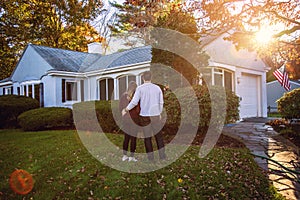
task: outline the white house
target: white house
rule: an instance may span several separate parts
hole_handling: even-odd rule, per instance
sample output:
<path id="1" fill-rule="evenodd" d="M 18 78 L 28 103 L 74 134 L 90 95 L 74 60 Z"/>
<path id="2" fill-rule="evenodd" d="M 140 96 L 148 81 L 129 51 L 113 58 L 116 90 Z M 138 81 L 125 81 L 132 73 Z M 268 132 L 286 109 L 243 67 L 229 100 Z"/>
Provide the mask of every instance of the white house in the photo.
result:
<path id="1" fill-rule="evenodd" d="M 237 51 L 232 42 L 223 39 L 225 34 L 221 36 L 213 38 L 207 38 L 202 41 L 203 47 L 210 56 L 208 72 L 208 75 L 211 80 L 211 84 L 217 85 L 221 85 L 235 92 L 240 98 L 240 118 L 255 117 L 267 117 L 267 111 L 266 80 L 266 73 L 270 68 L 258 57 L 256 53 L 245 50 L 244 49 Z"/>
<path id="2" fill-rule="evenodd" d="M 285 92 L 287 92 L 281 85 L 277 80 L 269 82 L 268 81 L 266 88 L 267 86 L 267 104 L 269 108 L 270 106 L 270 112 L 276 112 L 277 110 L 277 105 L 276 101 L 283 96 Z M 300 87 L 300 81 L 290 80 L 291 90 L 295 89 Z"/>
<path id="3" fill-rule="evenodd" d="M 101 55 L 99 51 L 95 54 L 90 51 L 97 48 L 97 44 L 93 44 L 89 46 L 89 53 L 79 52 L 29 44 L 24 51 L 24 52 L 11 76 L 7 79 L 0 81 L 0 95 L 11 94 L 24 95 L 39 99 L 41 106 L 49 107 L 53 106 L 62 107 L 71 107 L 74 103 L 82 101 L 119 99 L 119 97 L 125 90 L 129 81 L 133 80 L 141 85 L 141 75 L 144 71 L 149 70 L 151 61 L 151 46 L 140 47 L 107 55 Z M 226 41 L 219 37 L 208 42 L 203 46 L 210 56 L 209 65 L 204 71 L 203 75 L 211 81 L 209 84 L 221 85 L 235 92 L 241 98 L 240 117 L 267 117 L 266 80 L 266 66 L 255 54 L 245 51 L 236 51 L 232 43 Z"/>

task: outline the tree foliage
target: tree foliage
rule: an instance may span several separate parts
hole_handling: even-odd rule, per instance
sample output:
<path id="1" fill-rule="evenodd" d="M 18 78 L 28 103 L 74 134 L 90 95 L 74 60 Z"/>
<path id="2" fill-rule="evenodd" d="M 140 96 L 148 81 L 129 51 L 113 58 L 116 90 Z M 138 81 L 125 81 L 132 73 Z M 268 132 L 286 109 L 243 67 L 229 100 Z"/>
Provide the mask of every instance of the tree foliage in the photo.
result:
<path id="1" fill-rule="evenodd" d="M 88 23 L 95 18 L 100 13 L 102 5 L 102 0 L 51 0 L 47 1 L 39 0 L 5 0 L 0 3 L 1 16 L 0 21 L 1 42 L 0 53 L 1 62 L 0 69 L 0 79 L 2 79 L 9 76 L 15 66 L 17 61 L 26 45 L 31 43 L 66 49 L 75 50 L 86 51 L 88 42 L 101 41 L 101 39 L 95 29 Z"/>
<path id="2" fill-rule="evenodd" d="M 198 79 L 198 73 L 197 68 L 203 66 L 207 66 L 208 55 L 201 51 L 200 46 L 197 24 L 193 15 L 185 10 L 180 1 L 157 1 L 127 0 L 122 4 L 124 5 L 114 4 L 114 6 L 120 9 L 119 22 L 113 31 L 120 33 L 125 32 L 132 32 L 135 34 L 141 34 L 147 44 L 147 36 L 143 35 L 145 28 L 161 28 L 174 30 L 181 33 L 199 43 L 199 52 L 194 52 L 199 58 L 198 66 L 194 66 L 185 59 L 174 53 L 160 49 L 152 49 L 152 63 L 161 63 L 171 67 L 181 74 L 192 84 Z M 180 41 L 172 41 L 172 45 L 175 45 L 175 48 L 183 48 L 187 46 Z"/>
<path id="3" fill-rule="evenodd" d="M 290 77 L 295 79 L 300 77 L 300 40 L 299 36 L 300 28 L 300 17 L 299 12 L 300 4 L 298 0 L 280 1 L 273 1 L 265 0 L 261 1 L 253 0 L 246 1 L 226 0 L 217 1 L 215 0 L 199 0 L 195 1 L 187 1 L 186 7 L 197 16 L 197 21 L 202 34 L 209 35 L 214 34 L 223 33 L 229 30 L 235 30 L 227 39 L 233 41 L 236 45 L 237 48 L 246 48 L 250 50 L 254 50 L 258 52 L 262 58 L 268 59 L 268 61 L 274 68 L 278 68 L 284 63 L 286 63 L 287 69 L 290 73 Z M 256 34 L 263 29 L 272 30 L 272 40 L 267 43 L 259 43 L 256 39 Z M 265 34 L 265 40 L 269 36 Z"/>

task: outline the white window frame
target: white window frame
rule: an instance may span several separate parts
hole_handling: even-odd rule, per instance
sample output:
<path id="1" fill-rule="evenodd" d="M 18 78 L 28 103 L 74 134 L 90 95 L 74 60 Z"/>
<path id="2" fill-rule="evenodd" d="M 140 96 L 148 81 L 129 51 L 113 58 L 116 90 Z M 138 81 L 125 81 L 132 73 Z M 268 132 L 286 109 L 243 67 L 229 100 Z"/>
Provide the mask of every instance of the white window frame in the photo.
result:
<path id="1" fill-rule="evenodd" d="M 79 100 L 79 90 L 80 84 L 79 86 L 79 81 L 71 80 L 67 80 L 66 78 L 65 83 L 65 102 L 78 102 Z M 70 83 L 76 84 L 76 99 L 73 99 L 73 96 L 72 91 L 74 90 L 71 90 L 71 100 L 68 99 L 68 91 L 67 91 L 68 89 L 67 84 Z"/>
<path id="2" fill-rule="evenodd" d="M 106 102 L 108 100 L 109 84 L 108 80 L 113 80 L 113 86 L 115 90 L 115 80 L 113 78 L 109 77 L 104 77 L 106 78 L 102 78 L 98 80 L 99 90 L 99 96 L 98 98 L 100 101 L 101 97 L 101 87 L 100 82 L 104 80 L 105 80 L 105 98 Z M 113 100 L 112 98 L 111 100 Z"/>
<path id="3" fill-rule="evenodd" d="M 215 78 L 215 74 L 220 75 L 222 75 L 222 85 L 220 86 L 225 87 L 225 71 L 230 73 L 231 75 L 231 87 L 233 92 L 234 90 L 234 72 L 230 70 L 220 67 L 216 67 L 210 66 L 211 67 L 207 67 L 206 69 L 210 69 L 211 71 L 210 70 L 211 78 L 211 83 L 209 84 L 216 85 Z"/>
<path id="4" fill-rule="evenodd" d="M 120 89 L 119 81 L 120 79 L 125 77 L 126 78 L 125 81 L 126 85 L 125 86 L 125 92 L 128 87 L 129 81 L 129 76 L 131 76 L 135 77 L 135 82 L 138 84 L 137 76 L 133 74 L 124 74 L 126 75 L 122 75 L 118 77 L 117 76 L 118 87 L 118 91 L 119 97 L 120 99 L 120 93 L 119 95 L 120 91 L 119 93 Z M 140 76 L 142 75 L 138 76 L 138 77 L 142 77 Z"/>

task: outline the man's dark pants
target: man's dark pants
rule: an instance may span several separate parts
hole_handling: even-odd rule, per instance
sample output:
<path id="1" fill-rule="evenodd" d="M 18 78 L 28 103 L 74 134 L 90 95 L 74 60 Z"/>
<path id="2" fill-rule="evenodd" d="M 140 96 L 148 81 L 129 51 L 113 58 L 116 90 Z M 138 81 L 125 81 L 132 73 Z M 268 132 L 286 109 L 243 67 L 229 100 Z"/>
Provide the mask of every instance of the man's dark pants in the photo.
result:
<path id="1" fill-rule="evenodd" d="M 153 148 L 152 143 L 152 136 L 154 135 L 156 141 L 160 159 L 166 159 L 164 144 L 162 134 L 160 130 L 161 130 L 162 126 L 160 118 L 160 116 L 155 116 L 147 117 L 141 116 L 140 119 L 141 126 L 143 127 L 143 131 L 145 139 L 144 140 L 146 151 L 149 160 L 152 161 L 154 160 Z"/>

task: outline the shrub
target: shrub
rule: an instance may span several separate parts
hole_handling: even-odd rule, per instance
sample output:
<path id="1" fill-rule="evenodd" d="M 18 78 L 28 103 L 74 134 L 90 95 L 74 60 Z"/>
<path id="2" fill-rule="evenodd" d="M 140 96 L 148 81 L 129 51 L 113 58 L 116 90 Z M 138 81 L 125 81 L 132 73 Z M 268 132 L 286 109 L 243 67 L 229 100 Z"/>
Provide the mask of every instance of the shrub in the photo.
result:
<path id="1" fill-rule="evenodd" d="M 27 111 L 18 116 L 18 120 L 19 124 L 23 130 L 28 131 L 46 130 L 49 129 L 62 129 L 71 128 L 73 127 L 73 123 L 72 110 L 68 108 L 56 107 L 48 107 L 46 108 L 40 108 Z"/>
<path id="2" fill-rule="evenodd" d="M 77 129 L 81 130 L 100 131 L 99 126 L 101 127 L 102 131 L 111 133 L 119 130 L 119 128 L 116 121 L 120 121 L 121 115 L 118 109 L 119 101 L 105 101 L 101 100 L 99 101 L 90 101 L 77 103 L 73 105 L 74 119 L 76 124 L 75 124 Z"/>
<path id="3" fill-rule="evenodd" d="M 30 97 L 14 95 L 3 95 L 5 96 L 0 96 L 0 117 L 1 119 L 0 124 L 0 128 L 10 128 L 17 127 L 18 125 L 17 121 L 17 117 L 22 113 L 29 110 L 34 109 L 39 107 L 39 102 L 35 99 L 30 98 Z"/>
<path id="4" fill-rule="evenodd" d="M 165 94 L 165 108 L 167 116 L 167 122 L 165 128 L 173 127 L 178 127 L 181 120 L 181 114 L 185 120 L 183 123 L 187 125 L 197 126 L 205 131 L 209 125 L 211 117 L 211 101 L 209 91 L 207 87 L 198 85 L 192 88 L 195 93 L 193 94 L 190 89 L 186 88 L 182 88 L 175 91 L 176 95 L 170 91 Z M 231 123 L 239 119 L 239 109 L 238 111 L 239 103 L 239 99 L 234 93 L 230 91 L 226 91 L 226 116 L 225 123 Z M 211 91 L 214 96 L 214 101 L 216 103 L 225 101 L 219 92 L 222 88 L 216 86 L 212 86 Z M 195 116 L 194 110 L 197 105 L 199 106 L 200 116 L 200 120 L 199 124 L 196 124 L 199 116 Z M 221 102 L 220 104 L 215 104 L 216 110 L 223 110 Z M 181 108 L 178 99 L 180 99 L 182 103 L 181 107 L 182 106 L 186 106 Z M 218 116 L 216 116 L 217 121 L 219 120 Z M 197 99 L 193 98 L 195 94 Z"/>
<path id="5" fill-rule="evenodd" d="M 278 108 L 278 110 L 282 117 L 287 119 L 300 118 L 300 88 L 298 88 L 284 94 L 281 98 L 277 100 Z"/>

